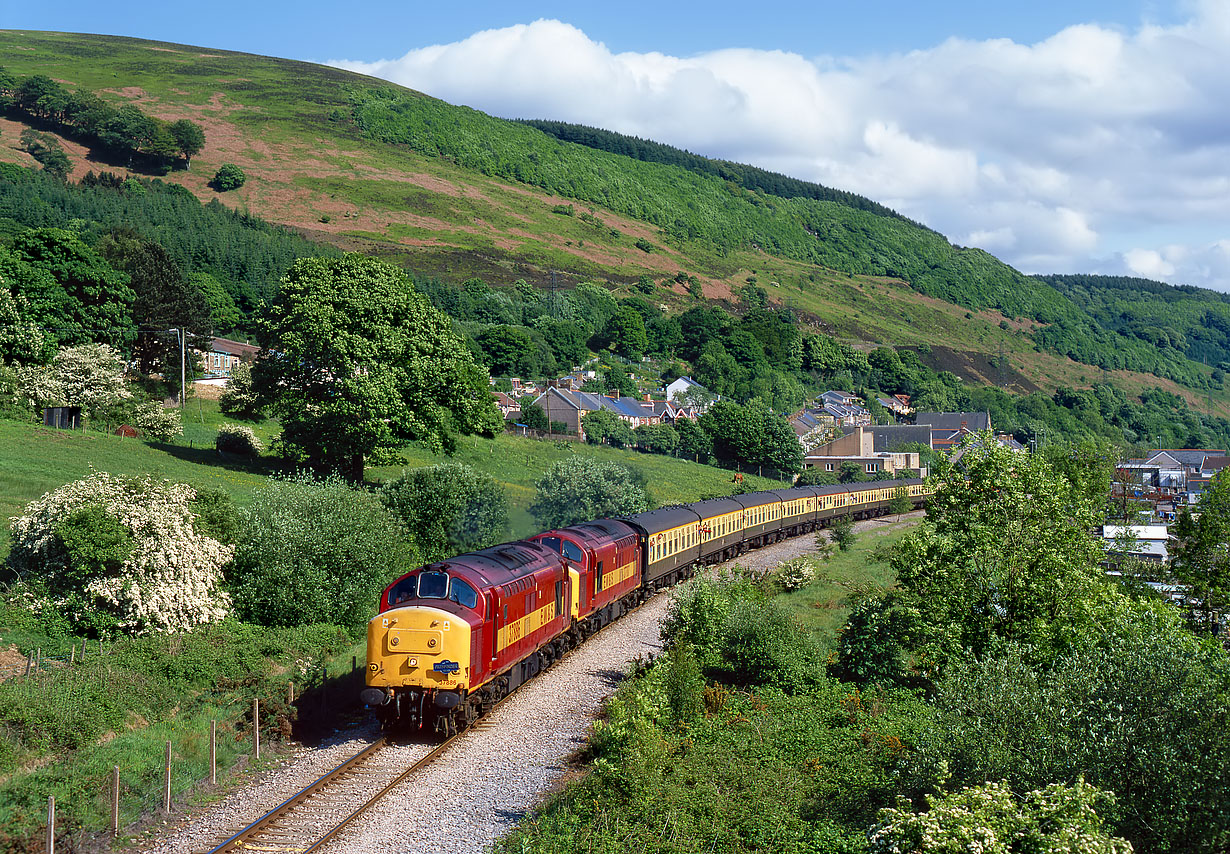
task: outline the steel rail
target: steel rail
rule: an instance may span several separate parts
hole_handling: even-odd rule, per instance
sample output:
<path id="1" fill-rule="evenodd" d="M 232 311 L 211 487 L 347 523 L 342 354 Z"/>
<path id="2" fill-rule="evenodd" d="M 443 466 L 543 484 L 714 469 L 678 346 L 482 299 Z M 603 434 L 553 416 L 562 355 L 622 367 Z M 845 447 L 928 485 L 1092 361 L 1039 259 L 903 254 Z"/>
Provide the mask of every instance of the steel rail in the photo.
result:
<path id="1" fill-rule="evenodd" d="M 354 755 L 248 825 L 215 847 L 209 850 L 208 854 L 223 854 L 227 852 L 240 850 L 245 840 L 272 825 L 285 813 L 302 803 L 334 781 L 348 773 L 374 755 L 387 745 L 386 737 L 382 736 Z"/>
<path id="2" fill-rule="evenodd" d="M 318 851 L 361 815 L 381 800 L 393 789 L 413 774 L 433 761 L 463 733 L 470 730 L 467 728 L 447 739 L 418 761 L 395 777 L 391 782 L 356 809 L 312 845 L 302 850 L 302 854 Z"/>

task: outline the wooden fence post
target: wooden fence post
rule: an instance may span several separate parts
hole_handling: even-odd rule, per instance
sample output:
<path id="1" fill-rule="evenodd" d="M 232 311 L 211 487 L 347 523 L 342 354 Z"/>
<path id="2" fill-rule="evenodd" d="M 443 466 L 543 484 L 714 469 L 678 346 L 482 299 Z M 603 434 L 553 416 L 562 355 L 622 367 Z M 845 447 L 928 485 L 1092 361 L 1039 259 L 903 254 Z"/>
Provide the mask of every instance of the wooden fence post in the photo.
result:
<path id="1" fill-rule="evenodd" d="M 163 806 L 164 812 L 169 812 L 171 808 L 171 769 L 172 743 L 169 739 L 166 744 L 165 765 L 165 779 L 164 802 Z"/>
<path id="2" fill-rule="evenodd" d="M 29 678 L 33 664 L 34 655 L 32 650 L 30 653 L 28 653 L 25 670 L 25 676 Z"/>
<path id="3" fill-rule="evenodd" d="M 294 703 L 295 699 L 294 685 L 293 682 L 288 682 L 287 689 L 287 701 L 288 705 Z"/>
<path id="4" fill-rule="evenodd" d="M 70 665 L 76 665 L 76 647 L 74 641 L 70 646 Z"/>
<path id="5" fill-rule="evenodd" d="M 111 806 L 112 831 L 113 837 L 117 837 L 119 830 L 119 799 L 120 777 L 120 769 L 117 764 L 113 769 L 112 779 Z"/>
<path id="6" fill-rule="evenodd" d="M 54 796 L 50 796 L 48 802 L 47 834 L 46 839 L 46 850 L 47 854 L 54 854 L 55 844 L 55 800 Z"/>
<path id="7" fill-rule="evenodd" d="M 254 750 L 254 759 L 260 759 L 260 725 L 259 698 L 254 698 L 253 702 Z"/>
<path id="8" fill-rule="evenodd" d="M 211 785 L 216 785 L 217 779 L 216 772 L 217 768 L 216 763 L 216 753 L 217 743 L 216 728 L 217 720 L 211 720 L 210 725 L 210 781 Z"/>
<path id="9" fill-rule="evenodd" d="M 41 669 L 41 647 L 37 649 L 36 659 L 35 662 L 35 669 L 36 671 Z"/>

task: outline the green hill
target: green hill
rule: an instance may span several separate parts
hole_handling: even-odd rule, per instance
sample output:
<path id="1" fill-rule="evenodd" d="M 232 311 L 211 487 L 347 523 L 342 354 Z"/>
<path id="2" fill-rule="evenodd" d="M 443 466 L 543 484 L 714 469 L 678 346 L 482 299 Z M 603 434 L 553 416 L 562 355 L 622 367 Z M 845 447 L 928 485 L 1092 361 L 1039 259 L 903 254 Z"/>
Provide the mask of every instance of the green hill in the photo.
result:
<path id="1" fill-rule="evenodd" d="M 5 70 L 16 78 L 45 74 L 69 92 L 91 93 L 113 107 L 131 106 L 166 122 L 187 118 L 205 128 L 205 144 L 190 165 L 161 177 L 201 198 L 287 227 L 316 244 L 383 255 L 421 274 L 457 283 L 476 276 L 499 286 L 521 279 L 540 287 L 598 280 L 620 293 L 647 277 L 653 284 L 647 299 L 675 311 L 689 304 L 689 275 L 709 299 L 735 305 L 737 291 L 751 279 L 765 289 L 771 304 L 788 306 L 810 327 L 858 344 L 927 345 L 933 367 L 953 370 L 974 383 L 1004 377 L 1019 390 L 1087 385 L 1100 369 L 1132 392 L 1159 385 L 1206 409 L 1229 412 L 1226 394 L 1203 361 L 1209 348 L 1161 347 L 1153 340 L 1098 315 L 1066 284 L 1027 278 L 983 251 L 959 247 L 868 199 L 735 164 L 727 164 L 603 132 L 503 121 L 372 78 L 308 63 L 122 37 L 6 31 L 0 33 Z M 124 176 L 141 167 L 68 133 L 60 134 L 73 181 L 103 169 Z M 0 161 L 36 166 L 19 141 L 31 122 L 11 110 L 0 122 Z M 228 274 L 238 297 L 259 297 L 279 265 L 271 262 L 262 270 Z M 224 162 L 241 166 L 249 180 L 238 191 L 215 193 L 208 181 Z M 40 212 L 30 207 L 7 216 L 23 227 Z M 1184 309 L 1203 330 L 1206 315 Z"/>

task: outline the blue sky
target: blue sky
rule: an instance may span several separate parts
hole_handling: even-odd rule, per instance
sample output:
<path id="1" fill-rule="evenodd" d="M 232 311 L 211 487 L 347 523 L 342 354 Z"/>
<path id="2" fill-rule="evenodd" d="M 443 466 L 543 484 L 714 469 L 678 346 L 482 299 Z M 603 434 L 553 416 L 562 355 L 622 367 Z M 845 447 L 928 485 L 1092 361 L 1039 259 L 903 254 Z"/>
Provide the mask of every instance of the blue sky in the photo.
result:
<path id="1" fill-rule="evenodd" d="M 559 2 L 515 3 L 480 0 L 456 4 L 415 0 L 352 3 L 287 2 L 139 3 L 61 2 L 20 4 L 10 0 L 0 23 L 5 28 L 116 34 L 315 61 L 338 57 L 369 61 L 403 55 L 409 48 L 460 41 L 478 30 L 501 28 L 545 18 L 567 21 L 615 51 L 660 52 L 681 55 L 732 47 L 784 50 L 807 56 L 900 52 L 929 47 L 953 36 L 971 39 L 1008 38 L 1025 43 L 1038 41 L 1071 24 L 1092 22 L 1133 28 L 1143 20 L 1169 24 L 1181 17 L 1174 4 L 1131 0 L 1008 2 L 962 0 L 928 3 L 886 0 L 791 2 L 648 2 L 641 0 L 600 3 Z"/>
<path id="2" fill-rule="evenodd" d="M 1027 272 L 1094 272 L 1138 275 L 1230 291 L 1230 128 L 1224 105 L 1230 102 L 1230 0 L 999 3 L 958 0 L 928 4 L 895 0 L 733 3 L 465 3 L 324 3 L 101 4 L 69 2 L 11 5 L 0 21 L 7 28 L 110 33 L 318 61 L 372 74 L 498 115 L 562 119 L 611 128 L 865 194 L 941 231 L 957 244 L 982 247 Z"/>

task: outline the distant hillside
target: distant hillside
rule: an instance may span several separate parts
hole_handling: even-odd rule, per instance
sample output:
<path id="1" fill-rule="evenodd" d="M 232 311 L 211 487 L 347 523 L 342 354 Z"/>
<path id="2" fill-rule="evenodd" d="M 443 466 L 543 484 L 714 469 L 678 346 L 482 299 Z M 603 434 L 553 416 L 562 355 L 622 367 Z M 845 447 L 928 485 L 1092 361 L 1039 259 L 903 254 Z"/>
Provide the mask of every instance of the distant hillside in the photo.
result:
<path id="1" fill-rule="evenodd" d="M 580 144 L 559 138 L 581 131 L 504 121 L 365 76 L 308 63 L 122 37 L 0 31 L 2 63 L 11 76 L 46 75 L 69 91 L 88 93 L 115 107 L 130 105 L 166 123 L 186 118 L 204 128 L 205 142 L 188 169 L 176 168 L 162 179 L 242 217 L 252 215 L 289 228 L 311 243 L 376 254 L 454 284 L 477 276 L 497 286 L 523 280 L 542 289 L 597 281 L 620 297 L 634 292 L 675 314 L 702 298 L 733 308 L 747 283 L 764 289 L 771 304 L 789 307 L 807 327 L 856 344 L 925 347 L 972 381 L 1019 376 L 1016 389 L 1087 385 L 1096 374 L 1066 356 L 1110 372 L 1130 390 L 1157 384 L 1144 371 L 1199 391 L 1186 397 L 1210 407 L 1227 399 L 1211 375 L 1224 345 L 1186 331 L 1206 324 L 1193 320 L 1167 348 L 1100 310 L 1066 283 L 1028 278 L 981 250 L 964 248 L 868 199 L 737 164 L 706 160 L 668 147 L 593 131 Z M 297 240 L 270 232 L 259 239 L 270 260 L 262 269 L 225 270 L 218 259 L 195 260 L 256 296 L 266 290 Z M 27 188 L 4 228 L 34 224 L 51 208 L 67 204 L 83 220 L 103 221 L 75 193 L 46 186 Z M 147 177 L 140 162 L 127 161 L 69 136 L 61 138 L 73 183 L 90 171 Z M 37 167 L 20 139 L 31 123 L 11 113 L 0 118 L 0 162 Z M 241 189 L 219 194 L 208 183 L 223 163 L 238 164 L 249 178 Z M 161 225 L 166 242 L 191 250 L 193 225 Z M 1182 308 L 1195 319 L 1200 298 Z"/>
<path id="2" fill-rule="evenodd" d="M 1069 299 L 1101 327 L 1133 340 L 1144 342 L 1162 352 L 1221 367 L 1222 371 L 1230 370 L 1230 294 L 1189 286 L 1176 286 L 1141 278 L 1091 275 L 1050 275 L 1036 277 Z"/>
<path id="3" fill-rule="evenodd" d="M 675 165 L 697 173 L 716 176 L 744 188 L 784 198 L 806 198 L 821 201 L 830 201 L 883 216 L 899 219 L 922 228 L 927 228 L 889 208 L 862 196 L 744 164 L 704 157 L 672 146 L 599 128 L 557 121 L 525 119 L 519 121 L 562 140 L 642 161 Z"/>

